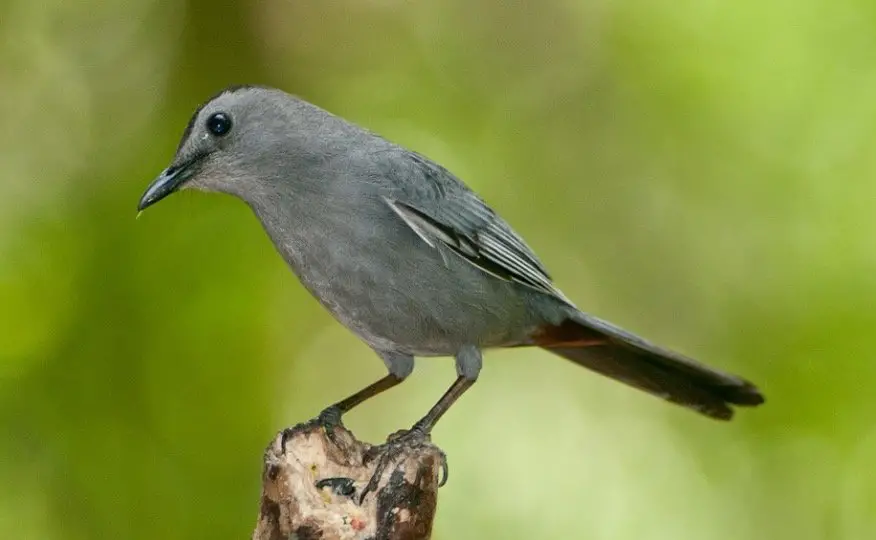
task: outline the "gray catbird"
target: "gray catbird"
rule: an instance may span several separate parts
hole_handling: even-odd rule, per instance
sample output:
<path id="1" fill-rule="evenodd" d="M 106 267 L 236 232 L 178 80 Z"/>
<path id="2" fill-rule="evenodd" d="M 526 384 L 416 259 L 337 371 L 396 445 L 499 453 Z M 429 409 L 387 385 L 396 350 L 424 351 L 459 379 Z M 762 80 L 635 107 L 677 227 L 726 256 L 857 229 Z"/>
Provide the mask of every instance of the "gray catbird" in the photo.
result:
<path id="1" fill-rule="evenodd" d="M 171 165 L 150 185 L 138 204 L 140 211 L 180 189 L 188 187 L 231 194 L 245 201 L 254 211 L 276 248 L 308 290 L 340 321 L 367 343 L 385 363 L 389 375 L 325 410 L 319 418 L 337 426 L 342 414 L 369 398 L 399 384 L 412 372 L 415 356 L 455 356 L 457 379 L 431 410 L 407 434 L 423 438 L 445 412 L 476 381 L 482 365 L 481 350 L 496 347 L 538 346 L 587 368 L 713 418 L 725 420 L 733 416 L 731 405 L 756 406 L 765 400 L 752 383 L 654 345 L 618 327 L 579 310 L 555 287 L 543 265 L 523 240 L 486 203 L 447 170 L 428 159 L 280 90 L 244 85 L 224 90 L 197 109 L 185 130 Z"/>

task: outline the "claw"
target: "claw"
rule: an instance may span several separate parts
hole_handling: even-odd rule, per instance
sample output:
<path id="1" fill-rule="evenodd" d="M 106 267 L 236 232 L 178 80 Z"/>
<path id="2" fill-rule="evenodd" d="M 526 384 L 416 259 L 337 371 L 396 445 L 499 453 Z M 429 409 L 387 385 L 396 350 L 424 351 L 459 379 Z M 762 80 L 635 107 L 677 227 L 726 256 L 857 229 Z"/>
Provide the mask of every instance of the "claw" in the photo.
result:
<path id="1" fill-rule="evenodd" d="M 358 505 L 362 504 L 368 494 L 376 489 L 380 480 L 388 466 L 395 461 L 404 450 L 415 444 L 421 444 L 429 441 L 429 435 L 421 428 L 415 425 L 411 430 L 397 432 L 389 436 L 387 443 L 375 448 L 379 460 L 373 474 L 361 492 L 358 498 Z M 449 474 L 446 456 L 441 450 L 441 477 L 439 481 L 439 487 L 446 484 Z"/>
<path id="2" fill-rule="evenodd" d="M 293 428 L 286 428 L 282 430 L 281 439 L 281 453 L 285 455 L 286 451 L 286 445 L 289 439 L 293 434 Z"/>
<path id="3" fill-rule="evenodd" d="M 340 409 L 333 405 L 323 410 L 319 415 L 317 419 L 324 429 L 327 439 L 336 446 L 340 446 L 340 444 L 336 434 L 336 428 L 343 427 L 342 417 L 342 413 Z"/>
<path id="4" fill-rule="evenodd" d="M 441 477 L 438 484 L 439 488 L 443 487 L 447 482 L 449 477 L 449 468 L 447 458 L 445 453 L 442 450 L 440 453 L 442 459 L 441 468 Z"/>
<path id="5" fill-rule="evenodd" d="M 362 505 L 366 496 L 372 491 L 376 490 L 378 483 L 390 461 L 393 461 L 395 457 L 397 457 L 400 452 L 397 448 L 394 452 L 388 451 L 382 455 L 374 472 L 358 498 L 358 505 Z M 391 453 L 395 455 L 390 456 Z"/>

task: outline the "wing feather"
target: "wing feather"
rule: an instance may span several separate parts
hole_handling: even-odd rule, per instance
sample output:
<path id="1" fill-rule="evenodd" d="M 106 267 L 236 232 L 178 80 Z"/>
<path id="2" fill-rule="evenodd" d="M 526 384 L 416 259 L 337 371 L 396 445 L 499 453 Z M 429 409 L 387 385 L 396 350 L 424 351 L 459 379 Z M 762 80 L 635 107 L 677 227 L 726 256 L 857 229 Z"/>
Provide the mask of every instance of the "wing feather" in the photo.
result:
<path id="1" fill-rule="evenodd" d="M 385 198 L 388 205 L 425 243 L 434 248 L 439 241 L 480 269 L 498 278 L 517 282 L 529 287 L 566 300 L 560 291 L 553 285 L 550 277 L 526 245 L 510 231 L 502 229 L 497 216 L 493 215 L 490 222 L 478 224 L 460 216 L 458 208 L 454 213 L 454 217 L 441 222 L 440 218 L 410 204 L 389 198 Z"/>
<path id="2" fill-rule="evenodd" d="M 550 275 L 529 246 L 479 197 L 452 173 L 421 155 L 395 146 L 390 151 L 380 155 L 376 161 L 381 174 L 392 178 L 391 189 L 383 199 L 397 215 L 428 245 L 434 248 L 440 243 L 446 246 L 470 263 L 490 274 L 504 280 L 513 281 L 571 303 L 553 284 Z"/>

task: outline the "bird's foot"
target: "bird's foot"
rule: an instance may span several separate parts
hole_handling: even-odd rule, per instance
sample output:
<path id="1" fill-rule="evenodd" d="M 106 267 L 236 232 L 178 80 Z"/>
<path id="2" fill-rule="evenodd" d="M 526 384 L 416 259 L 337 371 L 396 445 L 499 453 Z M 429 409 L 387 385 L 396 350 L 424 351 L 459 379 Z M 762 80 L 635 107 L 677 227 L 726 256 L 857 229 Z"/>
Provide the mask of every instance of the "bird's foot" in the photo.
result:
<path id="1" fill-rule="evenodd" d="M 285 453 L 287 439 L 292 437 L 297 430 L 302 429 L 315 424 L 322 427 L 328 440 L 337 447 L 342 447 L 338 438 L 337 428 L 343 428 L 342 413 L 338 406 L 332 405 L 321 412 L 318 416 L 306 423 L 284 430 L 282 436 L 281 447 Z"/>
<path id="2" fill-rule="evenodd" d="M 324 428 L 327 439 L 332 442 L 335 446 L 340 446 L 336 430 L 338 428 L 343 428 L 342 415 L 342 411 L 337 406 L 333 405 L 323 410 L 315 420 Z"/>
<path id="3" fill-rule="evenodd" d="M 366 461 L 376 459 L 378 460 L 377 465 L 369 481 L 363 489 L 359 498 L 360 506 L 367 495 L 372 491 L 376 490 L 386 468 L 398 460 L 406 450 L 414 449 L 426 446 L 433 448 L 429 433 L 416 424 L 411 430 L 401 430 L 390 435 L 385 443 L 371 448 L 366 455 Z M 448 476 L 447 458 L 443 451 L 439 450 L 442 461 L 441 466 L 441 478 L 439 482 L 439 487 L 446 484 Z"/>

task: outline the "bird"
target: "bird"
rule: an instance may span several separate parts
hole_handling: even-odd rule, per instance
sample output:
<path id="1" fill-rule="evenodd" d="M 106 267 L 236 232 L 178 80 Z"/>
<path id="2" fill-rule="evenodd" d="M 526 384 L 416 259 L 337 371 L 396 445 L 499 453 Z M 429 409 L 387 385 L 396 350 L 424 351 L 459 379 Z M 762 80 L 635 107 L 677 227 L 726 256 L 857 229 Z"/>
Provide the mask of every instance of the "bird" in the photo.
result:
<path id="1" fill-rule="evenodd" d="M 430 159 L 280 89 L 256 85 L 226 87 L 194 110 L 170 164 L 148 187 L 137 204 L 140 212 L 177 191 L 190 189 L 234 195 L 249 206 L 279 253 L 306 289 L 342 324 L 363 340 L 386 365 L 386 376 L 324 409 L 318 418 L 329 427 L 341 425 L 343 415 L 363 402 L 403 382 L 413 371 L 415 357 L 454 357 L 457 377 L 442 397 L 401 438 L 409 441 L 427 437 L 440 418 L 478 380 L 484 349 L 536 347 L 649 394 L 718 420 L 730 420 L 736 408 L 764 404 L 763 393 L 750 381 L 662 347 L 580 309 L 557 287 L 538 256 L 504 219 L 453 173 Z"/>

